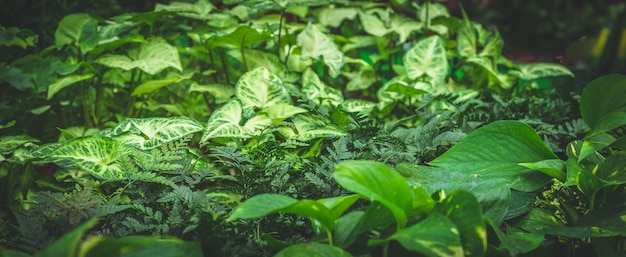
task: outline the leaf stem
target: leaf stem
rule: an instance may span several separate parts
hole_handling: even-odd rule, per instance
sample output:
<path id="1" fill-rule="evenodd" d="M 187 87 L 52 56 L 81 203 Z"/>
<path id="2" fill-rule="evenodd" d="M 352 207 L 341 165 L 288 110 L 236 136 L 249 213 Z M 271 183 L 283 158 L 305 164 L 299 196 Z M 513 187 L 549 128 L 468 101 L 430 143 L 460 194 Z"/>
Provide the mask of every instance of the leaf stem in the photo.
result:
<path id="1" fill-rule="evenodd" d="M 279 23 L 278 35 L 277 44 L 277 55 L 280 56 L 281 42 L 282 31 L 284 15 L 285 15 L 285 9 L 281 9 L 281 13 Z"/>

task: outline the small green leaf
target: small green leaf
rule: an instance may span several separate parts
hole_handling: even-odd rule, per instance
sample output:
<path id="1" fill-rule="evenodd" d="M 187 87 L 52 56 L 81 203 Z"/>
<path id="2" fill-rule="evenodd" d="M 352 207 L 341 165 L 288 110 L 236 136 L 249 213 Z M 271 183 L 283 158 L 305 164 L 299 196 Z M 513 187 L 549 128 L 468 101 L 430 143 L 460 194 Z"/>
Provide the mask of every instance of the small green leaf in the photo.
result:
<path id="1" fill-rule="evenodd" d="M 299 107 L 294 106 L 290 104 L 276 104 L 268 107 L 260 111 L 259 113 L 266 113 L 271 120 L 274 124 L 282 121 L 295 115 L 300 113 L 304 113 L 308 112 L 307 110 Z"/>
<path id="2" fill-rule="evenodd" d="M 170 77 L 172 78 L 168 78 L 160 80 L 151 80 L 143 83 L 136 87 L 133 91 L 131 95 L 134 96 L 145 94 L 147 94 L 174 83 L 178 82 L 181 79 L 178 77 Z"/>
<path id="3" fill-rule="evenodd" d="M 544 160 L 535 162 L 523 163 L 519 163 L 519 165 L 542 172 L 547 175 L 551 177 L 555 178 L 565 183 L 566 177 L 566 162 L 562 160 L 558 159 L 548 159 Z"/>
<path id="4" fill-rule="evenodd" d="M 311 58 L 317 60 L 321 57 L 323 57 L 324 62 L 329 68 L 329 73 L 331 77 L 335 78 L 340 75 L 340 71 L 344 64 L 344 58 L 343 53 L 339 50 L 337 46 L 329 36 L 321 32 L 319 28 L 313 24 L 309 23 L 307 27 L 297 36 L 297 44 L 301 49 L 301 59 L 307 59 Z"/>
<path id="5" fill-rule="evenodd" d="M 539 189 L 549 181 L 549 177 L 541 173 L 517 164 L 522 163 L 535 162 L 550 159 L 559 159 L 556 155 L 548 148 L 531 127 L 523 123 L 515 121 L 498 121 L 473 131 L 467 136 L 442 155 L 430 162 L 431 165 L 478 175 L 482 177 L 506 179 L 511 188 L 525 192 L 529 192 Z"/>
<path id="6" fill-rule="evenodd" d="M 382 163 L 370 161 L 344 161 L 336 166 L 334 176 L 335 180 L 346 189 L 359 194 L 363 197 L 372 201 L 376 201 L 381 203 L 391 211 L 396 219 L 399 228 L 405 227 L 407 220 L 407 213 L 412 209 L 413 201 L 413 194 L 411 189 L 404 178 L 394 170 Z"/>
<path id="7" fill-rule="evenodd" d="M 448 64 L 445 47 L 440 37 L 436 36 L 430 36 L 419 41 L 406 53 L 403 60 L 407 73 L 407 77 L 410 79 L 416 79 L 425 75 L 430 77 L 442 84 L 448 73 L 449 66 Z"/>
<path id="8" fill-rule="evenodd" d="M 179 55 L 177 50 L 163 39 L 161 38 L 154 38 L 137 48 L 133 49 L 128 52 L 128 56 L 124 55 L 106 55 L 97 59 L 96 62 L 111 68 L 119 68 L 125 70 L 130 70 L 136 68 L 138 68 L 147 73 L 153 75 L 169 67 L 182 71 L 182 68 Z"/>
<path id="9" fill-rule="evenodd" d="M 583 91 L 580 101 L 580 107 L 582 118 L 592 130 L 587 136 L 587 138 L 593 137 L 599 134 L 610 131 L 618 127 L 626 124 L 626 96 L 626 75 L 611 74 L 601 77 L 590 82 Z"/>
<path id="10" fill-rule="evenodd" d="M 64 17 L 60 22 L 55 32 L 55 45 L 57 49 L 61 49 L 64 45 L 73 44 L 80 48 L 82 53 L 84 54 L 90 51 L 98 44 L 99 38 L 97 24 L 98 23 L 96 19 L 85 13 L 79 13 L 75 14 L 71 14 Z"/>
<path id="11" fill-rule="evenodd" d="M 260 41 L 272 39 L 269 31 L 264 31 L 260 32 L 253 28 L 249 26 L 239 26 L 236 30 L 229 34 L 224 36 L 214 36 L 208 39 L 206 44 L 210 48 L 221 47 L 225 46 L 232 47 L 239 49 L 250 46 Z"/>
<path id="12" fill-rule="evenodd" d="M 458 229 L 453 222 L 440 213 L 435 212 L 431 214 L 423 220 L 405 229 L 401 230 L 384 240 L 378 241 L 371 240 L 369 244 L 378 244 L 394 240 L 399 242 L 402 246 L 408 250 L 420 253 L 426 256 L 464 256 L 463 247 L 462 247 Z"/>
<path id="13" fill-rule="evenodd" d="M 49 100 L 59 91 L 64 88 L 79 82 L 82 81 L 92 78 L 94 74 L 74 74 L 76 75 L 71 75 L 60 78 L 50 85 L 48 89 L 47 99 Z"/>
<path id="14" fill-rule="evenodd" d="M 275 255 L 273 257 L 353 257 L 349 253 L 340 248 L 330 245 L 317 243 L 313 242 L 313 243 L 294 245 L 284 249 Z"/>

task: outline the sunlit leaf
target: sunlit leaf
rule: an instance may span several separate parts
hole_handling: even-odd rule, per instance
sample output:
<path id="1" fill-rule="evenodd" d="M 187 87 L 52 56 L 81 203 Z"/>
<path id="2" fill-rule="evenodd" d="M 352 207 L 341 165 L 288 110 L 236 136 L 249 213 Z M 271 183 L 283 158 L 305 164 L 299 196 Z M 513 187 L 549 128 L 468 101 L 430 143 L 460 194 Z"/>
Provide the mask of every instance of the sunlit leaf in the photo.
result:
<path id="1" fill-rule="evenodd" d="M 276 104 L 292 104 L 291 96 L 283 86 L 280 78 L 272 73 L 267 69 L 263 67 L 259 67 L 242 75 L 235 86 L 235 95 L 241 102 L 246 113 L 255 110 L 263 109 Z"/>
<path id="2" fill-rule="evenodd" d="M 436 36 L 430 36 L 419 41 L 406 53 L 403 60 L 407 73 L 407 77 L 411 79 L 416 79 L 425 75 L 426 75 L 442 83 L 448 74 L 448 64 L 445 47 L 440 37 Z"/>
<path id="3" fill-rule="evenodd" d="M 206 43 L 209 48 L 220 47 L 224 46 L 233 47 L 239 49 L 250 46 L 255 43 L 265 40 L 271 39 L 270 31 L 259 31 L 249 26 L 241 26 L 231 33 L 227 35 L 221 36 L 214 36 L 208 39 Z"/>
<path id="4" fill-rule="evenodd" d="M 453 192 L 444 199 L 436 208 L 455 224 L 459 232 L 465 256 L 485 256 L 487 248 L 487 233 L 486 226 L 483 220 L 482 214 L 483 212 L 477 200 L 472 193 L 463 190 L 459 190 Z"/>
<path id="5" fill-rule="evenodd" d="M 240 101 L 236 99 L 232 99 L 223 106 L 213 112 L 211 116 L 207 122 L 207 126 L 201 140 L 203 142 L 207 142 L 209 139 L 218 137 L 231 138 L 245 138 L 249 137 L 244 127 L 240 125 L 243 109 Z"/>
<path id="6" fill-rule="evenodd" d="M 344 56 L 332 39 L 328 35 L 324 33 L 316 26 L 310 23 L 297 37 L 297 44 L 302 49 L 301 54 L 301 58 L 306 59 L 311 58 L 316 60 L 323 56 L 324 63 L 329 67 L 329 73 L 331 77 L 337 77 L 340 73 L 340 71 L 344 64 Z"/>
<path id="7" fill-rule="evenodd" d="M 560 76 L 574 76 L 572 72 L 566 67 L 562 65 L 554 63 L 534 63 L 530 64 L 519 64 L 520 70 L 518 71 L 513 70 L 510 73 L 522 79 L 527 80 L 534 80 L 542 78 Z"/>
<path id="8" fill-rule="evenodd" d="M 12 151 L 13 150 L 28 143 L 36 143 L 41 141 L 39 140 L 26 135 L 8 135 L 6 136 L 0 136 L 0 154 Z"/>
<path id="9" fill-rule="evenodd" d="M 174 47 L 169 44 L 162 38 L 153 38 L 138 48 L 130 50 L 128 55 L 106 55 L 101 57 L 96 60 L 97 63 L 113 68 L 119 68 L 125 70 L 130 70 L 136 68 L 138 68 L 149 74 L 153 75 L 169 67 L 182 71 L 182 68 L 178 52 Z"/>
<path id="10" fill-rule="evenodd" d="M 332 27 L 339 27 L 344 20 L 354 20 L 358 12 L 356 8 L 346 8 L 336 7 L 332 5 L 318 11 L 317 19 L 319 23 L 325 26 Z"/>
<path id="11" fill-rule="evenodd" d="M 309 112 L 305 109 L 288 104 L 276 104 L 268 107 L 260 111 L 259 113 L 263 113 L 267 114 L 274 124 L 275 123 L 280 122 L 297 114 L 302 113 Z"/>
<path id="12" fill-rule="evenodd" d="M 61 49 L 64 45 L 72 44 L 80 48 L 81 52 L 84 54 L 92 50 L 98 43 L 99 38 L 97 24 L 97 20 L 86 13 L 78 13 L 76 14 L 71 14 L 66 16 L 60 21 L 55 33 L 55 45 L 57 49 Z"/>
<path id="13" fill-rule="evenodd" d="M 120 135 L 129 134 L 138 135 L 133 137 L 126 136 L 123 143 L 129 145 L 142 149 L 150 149 L 182 138 L 186 136 L 203 130 L 204 129 L 196 120 L 186 117 L 152 117 L 150 118 L 129 118 L 118 124 L 110 130 L 100 132 L 99 135 L 111 137 L 115 139 Z"/>
<path id="14" fill-rule="evenodd" d="M 122 144 L 109 138 L 103 137 L 87 137 L 80 138 L 60 144 L 60 146 L 50 153 L 49 158 L 55 162 L 64 166 L 62 161 L 69 161 L 80 168 L 84 170 L 95 177 L 107 180 L 123 180 L 129 177 L 122 169 L 120 165 L 117 161 L 120 155 L 127 151 Z"/>
<path id="15" fill-rule="evenodd" d="M 133 91 L 131 95 L 134 96 L 151 93 L 161 88 L 177 82 L 181 79 L 178 77 L 170 77 L 172 78 L 168 78 L 160 80 L 151 80 L 143 83 L 137 86 Z"/>
<path id="16" fill-rule="evenodd" d="M 340 90 L 328 86 L 323 82 L 319 78 L 315 72 L 309 68 L 302 73 L 302 92 L 306 94 L 311 99 L 317 102 L 318 104 L 325 105 L 329 104 L 333 106 L 336 106 L 341 103 L 344 99 L 342 94 Z"/>
<path id="17" fill-rule="evenodd" d="M 198 0 L 194 3 L 182 2 L 173 2 L 167 5 L 157 3 L 154 10 L 156 12 L 161 12 L 163 11 L 172 12 L 184 17 L 203 20 L 208 19 L 208 15 L 215 7 L 207 0 Z"/>
<path id="18" fill-rule="evenodd" d="M 291 128 L 286 128 L 282 127 L 278 130 L 282 135 L 288 138 L 293 139 L 300 141 L 308 141 L 317 138 L 339 137 L 347 135 L 347 133 L 341 129 L 336 126 L 317 119 L 311 116 L 302 114 L 297 114 L 291 118 L 297 132 L 296 132 Z"/>
<path id="19" fill-rule="evenodd" d="M 211 94 L 215 99 L 215 103 L 220 104 L 224 103 L 230 100 L 234 94 L 234 88 L 232 85 L 220 84 L 214 84 L 200 85 L 194 81 L 189 88 L 189 92 L 205 92 Z"/>

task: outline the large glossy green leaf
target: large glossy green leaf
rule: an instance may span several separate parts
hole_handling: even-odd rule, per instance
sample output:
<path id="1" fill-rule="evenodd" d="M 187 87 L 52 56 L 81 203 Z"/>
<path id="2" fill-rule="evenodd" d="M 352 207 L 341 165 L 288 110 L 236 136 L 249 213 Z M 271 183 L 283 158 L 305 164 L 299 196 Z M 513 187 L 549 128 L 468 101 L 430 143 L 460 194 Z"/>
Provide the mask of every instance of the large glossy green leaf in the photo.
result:
<path id="1" fill-rule="evenodd" d="M 324 63 L 329 67 L 329 75 L 334 78 L 340 75 L 340 71 L 344 64 L 344 56 L 332 39 L 328 35 L 321 32 L 318 27 L 310 23 L 297 37 L 297 44 L 301 49 L 301 59 L 307 59 L 311 58 L 316 60 L 323 56 Z"/>
<path id="2" fill-rule="evenodd" d="M 346 189 L 356 193 L 371 201 L 376 201 L 381 203 L 391 211 L 396 219 L 399 228 L 405 227 L 407 220 L 407 213 L 412 209 L 413 203 L 413 193 L 407 182 L 399 173 L 382 163 L 371 161 L 346 161 L 337 165 L 335 169 L 334 178 L 340 185 Z"/>
<path id="3" fill-rule="evenodd" d="M 415 79 L 426 75 L 439 82 L 442 83 L 447 75 L 449 67 L 448 64 L 445 47 L 440 37 L 436 36 L 430 36 L 419 41 L 406 53 L 403 60 L 407 73 L 407 77 L 411 79 Z"/>
<path id="4" fill-rule="evenodd" d="M 138 48 L 130 50 L 127 55 L 106 55 L 97 59 L 96 62 L 111 68 L 119 68 L 125 70 L 130 70 L 138 68 L 147 73 L 153 75 L 169 67 L 182 71 L 182 68 L 178 52 L 176 48 L 167 43 L 163 38 L 153 38 Z"/>
<path id="5" fill-rule="evenodd" d="M 511 202 L 511 191 L 505 179 L 496 177 L 485 177 L 474 174 L 470 174 L 459 171 L 418 165 L 406 163 L 401 163 L 396 166 L 396 170 L 406 178 L 410 185 L 416 185 L 424 189 L 431 195 L 440 190 L 447 192 L 451 192 L 459 190 L 465 190 L 470 192 L 476 197 L 482 208 L 484 215 L 492 220 L 495 224 L 501 224 L 504 220 L 510 208 Z"/>
<path id="6" fill-rule="evenodd" d="M 59 91 L 64 88 L 74 84 L 91 78 L 95 74 L 91 74 L 90 73 L 86 74 L 78 74 L 66 76 L 58 79 L 48 87 L 48 91 L 47 98 L 49 100 Z"/>
<path id="7" fill-rule="evenodd" d="M 549 177 L 541 173 L 519 165 L 519 163 L 526 163 L 558 158 L 543 142 L 531 127 L 523 123 L 515 121 L 497 121 L 474 131 L 436 159 L 430 162 L 431 165 L 456 170 L 486 178 L 503 178 L 510 187 L 517 190 L 527 192 L 539 189 L 549 181 Z"/>
<path id="8" fill-rule="evenodd" d="M 148 256 L 171 257 L 180 257 L 184 256 L 195 257 L 199 257 L 203 256 L 201 247 L 199 242 L 187 241 L 175 238 L 161 238 L 149 236 L 127 236 L 120 238 L 115 238 L 91 237 L 82 245 L 91 247 L 81 247 L 82 256 L 95 257 L 137 257 Z"/>
<path id="9" fill-rule="evenodd" d="M 130 133 L 139 136 L 131 138 L 134 140 L 127 140 L 132 137 L 126 137 L 122 143 L 141 149 L 151 149 L 182 138 L 186 136 L 204 130 L 203 126 L 193 119 L 186 117 L 152 117 L 150 118 L 129 118 L 109 130 L 100 132 L 99 134 L 114 138 L 117 136 Z"/>
<path id="10" fill-rule="evenodd" d="M 84 54 L 92 50 L 98 43 L 99 38 L 97 24 L 97 20 L 86 13 L 78 13 L 66 16 L 61 20 L 55 32 L 55 45 L 57 49 L 61 49 L 64 45 L 72 44 L 80 48 L 81 52 Z"/>
<path id="11" fill-rule="evenodd" d="M 336 106 L 342 103 L 344 99 L 342 94 L 340 90 L 328 86 L 323 82 L 319 78 L 310 68 L 305 70 L 302 76 L 302 92 L 306 94 L 311 99 L 322 105 L 329 105 Z"/>
<path id="12" fill-rule="evenodd" d="M 474 256 L 484 256 L 487 249 L 487 234 L 486 225 L 483 220 L 482 213 L 483 213 L 477 200 L 472 193 L 462 190 L 458 190 L 453 192 L 442 201 L 437 207 L 438 211 L 442 213 L 455 224 L 460 234 L 461 241 L 464 251 L 464 255 L 469 257 Z"/>
<path id="13" fill-rule="evenodd" d="M 542 172 L 547 175 L 554 178 L 558 179 L 563 182 L 566 180 L 566 162 L 560 159 L 546 159 L 548 160 L 536 161 L 538 162 L 520 163 L 519 165 L 532 169 Z"/>
<path id="14" fill-rule="evenodd" d="M 106 180 L 125 180 L 128 176 L 117 161 L 120 154 L 128 152 L 122 144 L 107 137 L 85 137 L 79 138 L 63 143 L 49 154 L 49 158 L 61 166 L 68 166 L 64 163 L 68 161 L 85 171 L 94 176 Z M 67 168 L 73 168 L 71 165 Z"/>
<path id="15" fill-rule="evenodd" d="M 77 256 L 76 254 L 79 248 L 79 245 L 86 232 L 97 224 L 98 222 L 97 218 L 93 218 L 74 229 L 69 232 L 59 239 L 55 241 L 49 245 L 41 251 L 34 255 L 36 257 L 47 257 L 70 256 Z"/>
<path id="16" fill-rule="evenodd" d="M 564 66 L 554 63 L 533 63 L 531 64 L 519 64 L 520 70 L 518 71 L 512 70 L 514 71 L 509 72 L 521 79 L 528 80 L 534 80 L 542 78 L 560 76 L 575 76 L 569 69 Z"/>
<path id="17" fill-rule="evenodd" d="M 626 124 L 626 96 L 626 75 L 611 74 L 595 79 L 586 86 L 581 96 L 580 103 L 580 110 L 583 119 L 592 130 L 586 137 L 589 138 L 616 128 Z"/>
<path id="18" fill-rule="evenodd" d="M 288 138 L 297 140 L 302 141 L 307 141 L 318 138 L 324 138 L 345 136 L 348 135 L 345 131 L 334 125 L 323 121 L 316 118 L 312 116 L 304 114 L 297 114 L 290 119 L 294 125 L 296 132 L 291 128 L 286 127 L 282 127 L 278 130 L 282 135 Z"/>
<path id="19" fill-rule="evenodd" d="M 292 104 L 291 96 L 288 92 L 282 85 L 281 79 L 264 67 L 259 67 L 242 75 L 235 86 L 235 95 L 241 102 L 245 113 L 250 113 L 257 110 L 263 109 L 276 104 Z"/>
<path id="20" fill-rule="evenodd" d="M 204 135 L 202 137 L 201 141 L 206 142 L 212 138 L 246 138 L 250 136 L 246 132 L 245 128 L 240 125 L 242 118 L 243 109 L 241 103 L 238 99 L 233 99 L 213 112 L 207 123 Z"/>
<path id="21" fill-rule="evenodd" d="M 131 95 L 134 96 L 151 93 L 161 88 L 177 82 L 181 79 L 178 77 L 170 77 L 172 78 L 168 78 L 159 80 L 151 80 L 143 83 L 137 86 L 133 91 Z"/>
<path id="22" fill-rule="evenodd" d="M 313 243 L 294 245 L 284 249 L 275 255 L 273 257 L 353 257 L 349 253 L 340 248 L 333 246 L 325 244 L 315 243 Z"/>
<path id="23" fill-rule="evenodd" d="M 227 220 L 230 221 L 241 218 L 253 218 L 262 217 L 274 213 L 287 213 L 301 215 L 312 219 L 320 223 L 323 229 L 330 233 L 330 231 L 334 228 L 335 218 L 329 209 L 323 204 L 319 202 L 311 200 L 299 200 L 286 196 L 278 194 L 261 194 L 252 197 L 239 206 Z"/>
<path id="24" fill-rule="evenodd" d="M 378 244 L 392 240 L 398 241 L 403 247 L 411 251 L 417 252 L 429 257 L 446 256 L 464 256 L 464 252 L 462 247 L 458 229 L 453 222 L 440 213 L 435 212 L 431 214 L 423 220 L 411 226 L 397 232 L 383 241 L 371 241 L 370 243 Z"/>
<path id="25" fill-rule="evenodd" d="M 218 47 L 223 46 L 233 47 L 239 49 L 250 46 L 255 43 L 260 41 L 272 39 L 269 31 L 262 31 L 260 32 L 253 28 L 249 26 L 241 26 L 231 33 L 227 35 L 221 36 L 214 36 L 208 39 L 206 44 L 210 48 Z"/>

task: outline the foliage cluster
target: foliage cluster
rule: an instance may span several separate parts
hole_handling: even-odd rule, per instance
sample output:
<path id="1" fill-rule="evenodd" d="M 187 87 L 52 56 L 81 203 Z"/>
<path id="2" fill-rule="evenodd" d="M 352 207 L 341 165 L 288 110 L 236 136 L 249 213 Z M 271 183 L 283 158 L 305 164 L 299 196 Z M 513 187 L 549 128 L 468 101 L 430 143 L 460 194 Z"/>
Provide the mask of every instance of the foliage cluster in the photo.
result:
<path id="1" fill-rule="evenodd" d="M 0 138 L 0 239 L 2 255 L 118 256 L 156 254 L 163 256 L 290 256 L 296 252 L 311 256 L 395 256 L 411 252 L 426 256 L 514 256 L 570 249 L 573 257 L 623 253 L 624 227 L 624 98 L 624 76 L 615 75 L 599 78 L 579 93 L 566 88 L 572 73 L 563 66 L 550 63 L 515 64 L 502 55 L 504 43 L 497 30 L 471 21 L 464 12 L 460 18 L 450 15 L 445 6 L 433 0 L 422 3 L 350 1 L 228 1 L 218 4 L 200 0 L 156 5 L 153 11 L 97 19 L 83 12 L 63 17 L 54 34 L 55 44 L 36 53 L 0 63 L 1 111 Z M 32 47 L 38 38 L 30 30 L 1 28 L 0 48 Z"/>

